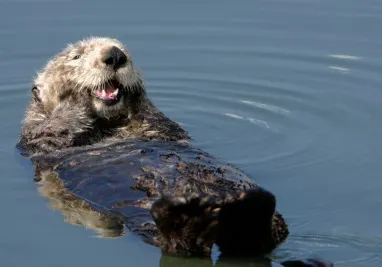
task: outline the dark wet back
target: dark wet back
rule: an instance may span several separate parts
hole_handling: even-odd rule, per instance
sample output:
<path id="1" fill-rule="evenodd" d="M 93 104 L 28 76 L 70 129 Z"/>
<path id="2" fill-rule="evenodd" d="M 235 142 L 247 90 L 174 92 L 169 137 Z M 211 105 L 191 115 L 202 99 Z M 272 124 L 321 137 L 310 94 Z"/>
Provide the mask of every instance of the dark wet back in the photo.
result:
<path id="1" fill-rule="evenodd" d="M 126 216 L 132 216 L 134 212 L 140 212 L 136 209 L 137 203 L 144 203 L 137 205 L 149 208 L 152 202 L 163 194 L 174 196 L 183 196 L 195 193 L 203 195 L 208 191 L 210 195 L 219 196 L 239 190 L 245 190 L 257 186 L 251 179 L 238 169 L 223 162 L 209 154 L 198 149 L 187 145 L 173 142 L 138 141 L 128 141 L 96 147 L 73 148 L 63 152 L 56 153 L 52 156 L 37 157 L 32 160 L 39 166 L 40 171 L 48 168 L 53 170 L 63 182 L 63 186 L 70 192 L 82 199 L 90 202 L 96 206 L 109 212 L 120 213 Z"/>

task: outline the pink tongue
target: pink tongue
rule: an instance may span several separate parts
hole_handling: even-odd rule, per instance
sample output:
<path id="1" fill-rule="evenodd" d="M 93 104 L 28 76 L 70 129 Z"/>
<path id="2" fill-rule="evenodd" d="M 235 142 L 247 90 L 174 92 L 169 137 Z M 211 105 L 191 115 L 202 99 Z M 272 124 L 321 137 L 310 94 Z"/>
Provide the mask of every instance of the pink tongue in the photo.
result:
<path id="1" fill-rule="evenodd" d="M 115 99 L 116 97 L 117 96 L 112 93 L 114 93 L 116 89 L 112 86 L 110 85 L 106 85 L 106 86 L 99 89 L 97 93 L 97 97 L 99 97 L 105 99 Z M 105 94 L 103 93 L 104 91 L 105 93 Z"/>

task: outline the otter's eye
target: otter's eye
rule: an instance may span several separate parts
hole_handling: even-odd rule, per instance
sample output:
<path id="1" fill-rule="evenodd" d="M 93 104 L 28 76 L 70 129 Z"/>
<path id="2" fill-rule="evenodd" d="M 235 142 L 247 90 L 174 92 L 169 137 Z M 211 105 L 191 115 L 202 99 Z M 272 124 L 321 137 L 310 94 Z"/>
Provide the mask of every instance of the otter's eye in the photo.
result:
<path id="1" fill-rule="evenodd" d="M 72 59 L 72 60 L 76 60 L 80 58 L 82 56 L 78 55 L 75 55 Z"/>

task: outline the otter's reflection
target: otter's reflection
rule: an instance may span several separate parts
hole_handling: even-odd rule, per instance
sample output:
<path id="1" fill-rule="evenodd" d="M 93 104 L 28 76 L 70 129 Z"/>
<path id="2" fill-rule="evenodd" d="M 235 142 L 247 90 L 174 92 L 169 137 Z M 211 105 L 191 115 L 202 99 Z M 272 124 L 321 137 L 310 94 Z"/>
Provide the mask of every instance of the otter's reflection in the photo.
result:
<path id="1" fill-rule="evenodd" d="M 160 267 L 192 267 L 196 266 L 201 267 L 209 267 L 213 266 L 220 267 L 282 267 L 281 265 L 274 263 L 267 259 L 263 258 L 249 259 L 247 258 L 243 259 L 239 259 L 235 258 L 235 259 L 230 258 L 220 257 L 216 263 L 214 264 L 210 259 L 190 258 L 175 257 L 162 254 L 160 261 Z"/>
<path id="2" fill-rule="evenodd" d="M 92 230 L 96 233 L 98 237 L 105 238 L 113 238 L 122 236 L 124 233 L 124 221 L 120 218 L 105 212 L 101 212 L 92 207 L 88 202 L 80 199 L 66 189 L 64 188 L 62 180 L 58 177 L 57 173 L 48 168 L 43 169 L 37 164 L 36 169 L 35 180 L 37 184 L 39 193 L 45 198 L 49 199 L 49 204 L 52 209 L 60 211 L 65 218 L 65 222 L 75 225 L 79 225 Z"/>
<path id="3" fill-rule="evenodd" d="M 211 260 L 207 259 L 189 258 L 173 257 L 166 255 L 162 254 L 160 262 L 160 267 L 192 267 L 196 266 L 201 267 L 209 267 L 213 266 L 220 267 L 333 267 L 334 265 L 330 262 L 315 258 L 288 260 L 287 260 L 280 263 L 274 262 L 267 258 L 232 258 L 220 257 L 215 265 Z"/>

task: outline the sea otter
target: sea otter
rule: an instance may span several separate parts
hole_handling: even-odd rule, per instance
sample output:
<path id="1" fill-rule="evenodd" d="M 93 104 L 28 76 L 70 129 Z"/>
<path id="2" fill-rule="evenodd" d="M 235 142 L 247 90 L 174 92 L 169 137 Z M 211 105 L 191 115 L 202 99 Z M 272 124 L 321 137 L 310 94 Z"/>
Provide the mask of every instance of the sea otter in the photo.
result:
<path id="1" fill-rule="evenodd" d="M 287 224 L 281 214 L 275 210 L 276 200 L 272 193 L 256 184 L 245 174 L 233 166 L 191 145 L 188 133 L 178 124 L 161 113 L 148 98 L 142 76 L 135 66 L 127 49 L 119 40 L 109 38 L 91 37 L 70 45 L 49 61 L 35 79 L 31 90 L 32 96 L 23 121 L 21 136 L 17 146 L 32 159 L 36 169 L 36 180 L 44 184 L 44 195 L 54 199 L 63 207 L 68 207 L 71 212 L 78 210 L 78 220 L 85 224 L 81 215 L 82 211 L 94 212 L 98 218 L 103 218 L 117 228 L 123 223 L 129 230 L 138 234 L 147 242 L 162 249 L 167 254 L 189 256 L 210 256 L 212 246 L 216 244 L 224 256 L 260 256 L 271 252 L 286 239 L 289 233 Z M 284 262 L 285 266 L 326 266 L 324 261 L 294 261 Z"/>

